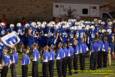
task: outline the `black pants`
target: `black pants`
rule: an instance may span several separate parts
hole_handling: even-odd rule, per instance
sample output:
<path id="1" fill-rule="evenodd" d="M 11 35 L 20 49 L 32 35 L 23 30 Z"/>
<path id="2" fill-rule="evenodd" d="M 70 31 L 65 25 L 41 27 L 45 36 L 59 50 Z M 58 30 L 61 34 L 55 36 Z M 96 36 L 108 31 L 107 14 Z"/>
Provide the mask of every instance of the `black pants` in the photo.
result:
<path id="1" fill-rule="evenodd" d="M 32 64 L 32 77 L 38 77 L 38 62 L 37 61 L 33 61 Z"/>
<path id="2" fill-rule="evenodd" d="M 85 70 L 85 54 L 82 53 L 80 54 L 79 55 L 80 66 L 80 70 Z"/>
<path id="3" fill-rule="evenodd" d="M 12 63 L 10 67 L 11 69 L 11 76 L 13 77 L 17 77 L 16 70 L 16 64 L 14 63 Z"/>
<path id="4" fill-rule="evenodd" d="M 8 66 L 4 66 L 2 69 L 1 73 L 1 77 L 7 77 L 8 70 Z"/>
<path id="5" fill-rule="evenodd" d="M 28 65 L 22 65 L 22 77 L 28 77 Z"/>
<path id="6" fill-rule="evenodd" d="M 77 72 L 78 68 L 78 55 L 76 54 L 74 54 L 73 63 L 74 70 Z"/>
<path id="7" fill-rule="evenodd" d="M 103 52 L 103 67 L 107 67 L 107 59 L 108 53 L 107 52 Z"/>
<path id="8" fill-rule="evenodd" d="M 67 57 L 67 66 L 69 70 L 69 75 L 72 75 L 72 57 Z"/>
<path id="9" fill-rule="evenodd" d="M 91 70 L 95 70 L 96 69 L 97 59 L 97 52 L 92 52 L 90 58 L 90 68 Z"/>
<path id="10" fill-rule="evenodd" d="M 50 77 L 54 77 L 54 60 L 50 60 L 49 63 L 49 71 Z"/>
<path id="11" fill-rule="evenodd" d="M 48 77 L 48 62 L 43 62 L 42 69 L 43 77 Z"/>
<path id="12" fill-rule="evenodd" d="M 102 63 L 103 55 L 102 51 L 98 51 L 97 56 L 97 68 L 102 68 Z"/>
<path id="13" fill-rule="evenodd" d="M 62 59 L 62 73 L 63 77 L 66 77 L 67 69 L 67 58 L 66 57 Z"/>
<path id="14" fill-rule="evenodd" d="M 58 77 L 62 77 L 62 60 L 56 60 L 56 65 L 58 76 Z"/>

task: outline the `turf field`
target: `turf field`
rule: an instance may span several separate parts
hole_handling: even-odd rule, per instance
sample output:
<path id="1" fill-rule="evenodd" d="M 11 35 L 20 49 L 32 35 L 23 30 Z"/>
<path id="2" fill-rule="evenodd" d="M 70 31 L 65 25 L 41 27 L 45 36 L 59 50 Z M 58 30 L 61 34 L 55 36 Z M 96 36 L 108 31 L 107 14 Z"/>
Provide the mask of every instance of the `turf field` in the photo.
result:
<path id="1" fill-rule="evenodd" d="M 107 68 L 100 69 L 93 71 L 89 70 L 89 58 L 86 58 L 86 64 L 85 62 L 86 66 L 86 70 L 84 71 L 80 71 L 80 69 L 78 74 L 74 74 L 73 72 L 73 75 L 71 76 L 67 75 L 67 77 L 115 77 L 115 60 L 112 60 L 112 66 L 108 66 Z M 17 71 L 18 77 L 21 77 L 21 57 L 17 66 Z M 42 77 L 42 65 L 39 61 L 39 66 L 38 64 L 39 68 L 38 67 L 39 70 L 39 76 Z M 32 62 L 29 66 L 28 77 L 31 77 L 31 73 L 32 71 L 31 72 Z M 57 77 L 57 74 L 56 67 L 54 68 L 55 72 L 54 73 L 55 77 Z M 7 77 L 11 77 L 11 74 L 9 69 L 9 72 L 7 76 Z M 74 72 L 74 70 L 72 71 Z"/>

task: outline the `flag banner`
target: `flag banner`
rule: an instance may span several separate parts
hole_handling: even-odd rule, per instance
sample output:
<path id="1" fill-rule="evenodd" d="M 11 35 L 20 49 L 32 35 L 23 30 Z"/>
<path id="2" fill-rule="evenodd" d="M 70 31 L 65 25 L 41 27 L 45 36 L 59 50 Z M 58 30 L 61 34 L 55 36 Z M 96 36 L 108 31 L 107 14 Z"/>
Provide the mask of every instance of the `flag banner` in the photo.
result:
<path id="1" fill-rule="evenodd" d="M 5 45 L 11 47 L 19 43 L 20 42 L 20 38 L 19 38 L 17 33 L 14 31 L 2 37 L 1 40 Z"/>

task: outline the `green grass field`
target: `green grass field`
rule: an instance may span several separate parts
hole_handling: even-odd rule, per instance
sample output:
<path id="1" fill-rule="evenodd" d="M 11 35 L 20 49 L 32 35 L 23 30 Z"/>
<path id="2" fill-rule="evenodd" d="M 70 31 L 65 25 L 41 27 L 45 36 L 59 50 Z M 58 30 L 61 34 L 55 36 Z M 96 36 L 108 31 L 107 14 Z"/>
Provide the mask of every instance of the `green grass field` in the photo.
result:
<path id="1" fill-rule="evenodd" d="M 87 58 L 86 61 L 86 71 L 83 72 L 81 71 L 80 70 L 78 74 L 74 74 L 74 72 L 72 76 L 68 76 L 67 74 L 67 77 L 115 77 L 115 60 L 112 60 L 112 66 L 108 66 L 107 68 L 99 69 L 95 71 L 90 71 L 89 68 L 89 58 Z M 17 71 L 18 77 L 21 77 L 21 60 L 19 60 L 19 62 L 17 66 Z M 39 65 L 38 71 L 39 69 L 39 76 L 42 76 L 42 65 L 40 62 L 39 64 L 38 67 Z M 28 77 L 31 77 L 31 72 L 32 72 L 31 68 L 32 66 L 32 62 L 29 66 L 28 75 Z M 57 77 L 57 74 L 56 67 L 54 68 L 55 72 L 54 73 L 55 77 Z M 11 77 L 11 76 L 10 69 L 8 74 L 7 77 Z M 73 72 L 75 71 L 73 70 L 72 70 Z M 20 59 L 21 59 L 21 58 L 20 57 Z"/>

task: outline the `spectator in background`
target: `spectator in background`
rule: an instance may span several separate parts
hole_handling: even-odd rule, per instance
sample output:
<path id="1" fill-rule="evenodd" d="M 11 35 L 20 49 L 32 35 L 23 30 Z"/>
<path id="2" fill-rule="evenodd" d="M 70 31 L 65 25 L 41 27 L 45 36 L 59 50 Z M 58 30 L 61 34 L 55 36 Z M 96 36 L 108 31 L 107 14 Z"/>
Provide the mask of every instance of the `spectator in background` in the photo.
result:
<path id="1" fill-rule="evenodd" d="M 6 27 L 8 24 L 8 20 L 5 14 L 3 14 L 0 22 L 4 23 Z"/>
<path id="2" fill-rule="evenodd" d="M 24 25 L 28 22 L 27 21 L 25 17 L 23 17 L 21 21 L 21 24 Z"/>

